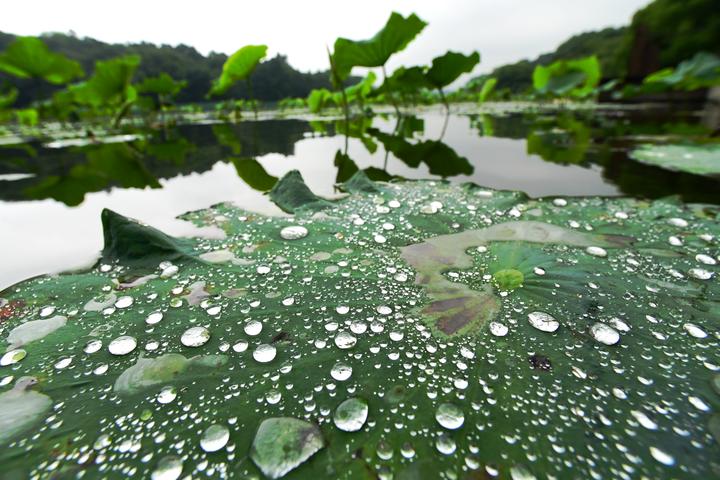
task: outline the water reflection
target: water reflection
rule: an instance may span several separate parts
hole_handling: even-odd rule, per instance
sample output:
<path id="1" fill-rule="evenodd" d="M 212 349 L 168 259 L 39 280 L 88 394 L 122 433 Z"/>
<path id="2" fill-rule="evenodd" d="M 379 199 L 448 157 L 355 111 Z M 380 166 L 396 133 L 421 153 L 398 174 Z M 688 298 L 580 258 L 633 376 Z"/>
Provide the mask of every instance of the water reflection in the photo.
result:
<path id="1" fill-rule="evenodd" d="M 647 141 L 670 141 L 707 136 L 712 130 L 693 113 L 668 116 L 641 110 L 545 113 L 540 112 L 452 115 L 444 131 L 445 116 L 432 112 L 404 117 L 376 116 L 347 121 L 263 120 L 232 124 L 186 125 L 155 131 L 128 132 L 133 137 L 115 137 L 112 144 L 89 138 L 87 144 L 53 148 L 39 142 L 0 146 L 0 222 L 4 232 L 0 239 L 0 289 L 31 275 L 74 267 L 93 261 L 90 253 L 101 249 L 98 224 L 100 209 L 107 207 L 142 220 L 174 235 L 198 234 L 189 225 L 173 219 L 177 214 L 229 200 L 247 209 L 269 214 L 282 214 L 264 195 L 284 173 L 298 168 L 313 191 L 329 198 L 338 194 L 334 186 L 361 169 L 373 180 L 435 178 L 461 182 L 470 181 L 493 188 L 522 190 L 533 196 L 556 195 L 629 195 L 653 198 L 676 194 L 689 201 L 720 203 L 719 182 L 715 179 L 668 171 L 635 162 L 627 156 L 628 149 Z"/>

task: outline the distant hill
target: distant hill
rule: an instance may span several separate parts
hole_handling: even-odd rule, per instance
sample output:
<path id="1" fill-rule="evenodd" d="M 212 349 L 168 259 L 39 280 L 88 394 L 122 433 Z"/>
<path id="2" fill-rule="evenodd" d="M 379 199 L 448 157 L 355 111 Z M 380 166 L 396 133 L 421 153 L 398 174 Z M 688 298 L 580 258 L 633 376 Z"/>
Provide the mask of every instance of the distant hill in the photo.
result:
<path id="1" fill-rule="evenodd" d="M 487 76 L 492 76 L 498 79 L 497 89 L 507 88 L 514 92 L 522 92 L 532 86 L 532 75 L 534 68 L 538 65 L 545 65 L 561 59 L 571 59 L 596 54 L 602 66 L 603 77 L 614 78 L 624 75 L 624 66 L 618 54 L 624 43 L 627 32 L 627 26 L 619 28 L 608 28 L 598 31 L 585 32 L 574 36 L 563 43 L 553 52 L 544 54 L 533 60 L 524 60 L 496 68 Z"/>
<path id="2" fill-rule="evenodd" d="M 226 55 L 214 52 L 205 57 L 192 47 L 184 45 L 175 46 L 163 45 L 158 46 L 150 43 L 124 44 L 109 44 L 89 38 L 79 38 L 70 34 L 53 33 L 40 36 L 49 48 L 81 63 L 87 75 L 91 75 L 95 61 L 127 54 L 139 54 L 143 59 L 135 77 L 135 81 L 165 72 L 177 79 L 185 79 L 189 84 L 177 97 L 178 103 L 193 102 L 203 102 L 213 80 L 220 74 Z M 289 65 L 285 56 L 279 55 L 260 64 L 252 76 L 253 96 L 261 101 L 274 101 L 287 97 L 306 97 L 313 88 L 330 88 L 328 72 L 307 73 L 298 71 Z M 19 87 L 20 93 L 16 106 L 26 105 L 35 100 L 47 98 L 58 88 L 41 81 L 21 80 L 0 74 L 0 84 L 6 81 Z M 227 91 L 226 98 L 246 98 L 247 94 L 244 81 Z M 0 32 L 0 52 L 15 39 L 14 35 Z"/>

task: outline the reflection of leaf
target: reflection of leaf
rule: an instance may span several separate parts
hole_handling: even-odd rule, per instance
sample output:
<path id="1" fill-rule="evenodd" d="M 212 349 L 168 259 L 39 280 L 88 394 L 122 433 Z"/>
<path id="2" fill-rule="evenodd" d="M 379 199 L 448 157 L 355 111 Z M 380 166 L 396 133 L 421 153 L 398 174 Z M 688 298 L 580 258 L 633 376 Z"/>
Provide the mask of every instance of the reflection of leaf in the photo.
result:
<path id="1" fill-rule="evenodd" d="M 562 164 L 579 164 L 583 162 L 591 143 L 591 134 L 589 128 L 580 121 L 564 115 L 556 123 L 552 122 L 546 125 L 538 124 L 527 136 L 527 153 L 538 155 L 547 161 Z"/>
<path id="2" fill-rule="evenodd" d="M 376 129 L 369 129 L 368 132 L 382 143 L 385 149 L 412 168 L 417 168 L 422 162 L 427 165 L 431 174 L 447 177 L 459 175 L 470 175 L 475 170 L 467 159 L 458 155 L 455 151 L 443 142 L 430 140 L 419 142 L 413 144 L 400 137 L 381 132 Z"/>
<path id="3" fill-rule="evenodd" d="M 39 183 L 26 189 L 25 194 L 28 198 L 35 199 L 53 198 L 69 205 L 77 205 L 82 202 L 86 193 L 98 191 L 113 185 L 119 185 L 125 188 L 160 188 L 159 182 L 146 168 L 137 154 L 127 144 L 115 143 L 89 147 L 85 149 L 87 161 L 83 164 L 75 165 L 65 176 L 48 176 Z"/>
<path id="4" fill-rule="evenodd" d="M 230 148 L 231 152 L 235 155 L 240 155 L 242 152 L 242 146 L 233 129 L 229 124 L 214 124 L 212 127 L 212 131 L 218 143 Z"/>
<path id="5" fill-rule="evenodd" d="M 449 51 L 443 55 L 432 60 L 432 64 L 426 73 L 427 80 L 436 88 L 442 88 L 448 86 L 458 78 L 461 74 L 471 72 L 480 61 L 480 57 L 478 52 L 474 52 L 469 55 Z"/>
<path id="6" fill-rule="evenodd" d="M 68 59 L 62 55 L 50 51 L 41 39 L 34 37 L 17 37 L 0 56 L 0 71 L 22 78 L 41 78 L 53 84 L 62 84 L 84 75 L 82 68 L 78 62 Z"/>
<path id="7" fill-rule="evenodd" d="M 261 164 L 256 160 L 252 158 L 231 158 L 231 161 L 235 167 L 239 177 L 252 188 L 256 190 L 265 192 L 271 190 L 278 180 L 277 178 L 267 173 Z"/>
<path id="8" fill-rule="evenodd" d="M 196 151 L 196 146 L 185 138 L 180 136 L 180 138 L 160 143 L 149 143 L 146 148 L 147 153 L 154 156 L 159 159 L 165 161 L 171 161 L 178 165 L 183 165 L 188 154 Z"/>
<path id="9" fill-rule="evenodd" d="M 247 45 L 237 51 L 227 59 L 223 66 L 222 75 L 214 82 L 209 95 L 220 95 L 226 92 L 237 81 L 246 79 L 254 70 L 260 61 L 266 56 L 267 50 L 267 45 Z"/>
<path id="10" fill-rule="evenodd" d="M 670 170 L 687 172 L 699 175 L 720 176 L 720 145 L 715 144 L 705 145 L 656 145 L 646 144 L 638 147 L 630 153 L 630 157 L 642 163 Z"/>
<path id="11" fill-rule="evenodd" d="M 342 81 L 348 77 L 353 67 L 357 66 L 366 67 L 383 67 L 391 55 L 404 49 L 424 28 L 427 24 L 413 13 L 406 18 L 394 11 L 384 27 L 371 39 L 362 41 L 355 41 L 343 38 L 337 38 L 334 47 L 333 60 L 337 76 Z"/>

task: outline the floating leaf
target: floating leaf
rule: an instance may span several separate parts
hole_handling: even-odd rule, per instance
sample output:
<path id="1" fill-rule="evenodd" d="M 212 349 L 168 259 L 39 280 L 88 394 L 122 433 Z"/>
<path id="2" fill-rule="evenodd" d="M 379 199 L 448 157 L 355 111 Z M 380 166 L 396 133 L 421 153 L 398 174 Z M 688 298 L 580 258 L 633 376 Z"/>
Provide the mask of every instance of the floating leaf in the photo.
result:
<path id="1" fill-rule="evenodd" d="M 658 145 L 646 144 L 641 145 L 630 152 L 631 158 L 645 164 L 676 171 L 680 171 L 699 175 L 714 176 L 720 176 L 720 145 L 715 144 L 701 145 Z"/>
<path id="2" fill-rule="evenodd" d="M 523 194 L 441 182 L 397 182 L 359 190 L 337 201 L 321 203 L 295 173 L 279 181 L 278 199 L 292 203 L 292 217 L 265 217 L 225 204 L 181 216 L 197 225 L 222 227 L 226 238 L 178 240 L 119 216 L 106 219 L 109 250 L 97 266 L 85 271 L 32 279 L 2 292 L 2 298 L 24 306 L 0 324 L 0 339 L 25 323 L 65 315 L 66 324 L 22 346 L 25 356 L 13 354 L 14 363 L 0 366 L 1 396 L 13 391 L 12 378 L 35 377 L 20 389 L 48 397 L 50 407 L 33 411 L 31 426 L 0 436 L 3 474 L 12 478 L 87 476 L 205 476 L 211 467 L 229 478 L 443 478 L 496 474 L 502 478 L 562 477 L 571 467 L 575 476 L 612 478 L 632 461 L 633 475 L 650 478 L 713 478 L 718 466 L 718 372 L 712 354 L 719 347 L 720 295 L 717 244 L 720 228 L 717 209 L 666 199 L 653 202 L 626 198 L 530 198 Z"/>

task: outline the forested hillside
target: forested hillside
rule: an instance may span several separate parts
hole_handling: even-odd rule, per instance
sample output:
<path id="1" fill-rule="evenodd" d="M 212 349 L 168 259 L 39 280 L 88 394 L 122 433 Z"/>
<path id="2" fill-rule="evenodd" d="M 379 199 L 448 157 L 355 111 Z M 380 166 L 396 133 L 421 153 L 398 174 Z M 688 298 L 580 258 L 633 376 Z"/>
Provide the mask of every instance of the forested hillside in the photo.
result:
<path id="1" fill-rule="evenodd" d="M 139 54 L 143 59 L 135 77 L 135 81 L 164 72 L 177 79 L 187 80 L 188 86 L 176 97 L 179 103 L 204 101 L 213 79 L 218 78 L 227 55 L 215 53 L 204 56 L 192 47 L 184 45 L 174 46 L 145 43 L 123 45 L 106 43 L 88 38 L 79 38 L 72 35 L 55 33 L 41 36 L 43 40 L 52 51 L 58 52 L 80 62 L 87 74 L 92 73 L 94 62 L 126 54 Z M 288 62 L 285 56 L 279 55 L 260 64 L 252 76 L 253 96 L 262 101 L 273 101 L 288 97 L 306 97 L 313 88 L 330 88 L 328 72 L 306 73 L 295 70 Z M 43 81 L 21 80 L 0 74 L 0 83 L 12 81 L 21 91 L 16 105 L 25 105 L 34 100 L 46 98 L 58 88 Z M 223 96 L 229 98 L 243 98 L 247 95 L 245 82 L 239 82 Z M 15 35 L 0 32 L 0 51 L 4 50 L 13 39 Z"/>

